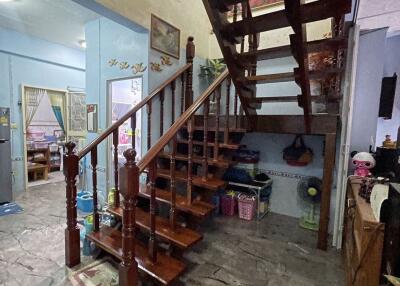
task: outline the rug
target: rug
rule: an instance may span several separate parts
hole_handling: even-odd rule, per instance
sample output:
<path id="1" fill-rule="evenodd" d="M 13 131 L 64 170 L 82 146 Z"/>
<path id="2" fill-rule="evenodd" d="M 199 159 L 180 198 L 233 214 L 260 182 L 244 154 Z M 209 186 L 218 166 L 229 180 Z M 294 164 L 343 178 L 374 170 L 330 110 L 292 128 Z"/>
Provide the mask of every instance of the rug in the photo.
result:
<path id="1" fill-rule="evenodd" d="M 87 266 L 72 273 L 69 279 L 74 286 L 118 286 L 118 270 L 116 266 L 114 261 L 110 258 L 106 258 L 101 260 L 93 262 Z"/>
<path id="2" fill-rule="evenodd" d="M 21 208 L 18 204 L 14 203 L 5 203 L 7 204 L 0 205 L 0 216 L 10 215 L 12 214 L 16 214 L 22 212 L 23 212 L 23 208 Z"/>

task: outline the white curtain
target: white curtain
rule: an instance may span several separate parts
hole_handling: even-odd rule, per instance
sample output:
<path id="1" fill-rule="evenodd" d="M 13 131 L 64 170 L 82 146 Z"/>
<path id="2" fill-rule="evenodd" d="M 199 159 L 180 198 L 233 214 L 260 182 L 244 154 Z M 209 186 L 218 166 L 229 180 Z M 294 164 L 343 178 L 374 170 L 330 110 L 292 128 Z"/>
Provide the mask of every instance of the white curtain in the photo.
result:
<path id="1" fill-rule="evenodd" d="M 47 92 L 45 89 L 31 88 L 27 88 L 25 89 L 26 109 L 26 127 L 28 127 L 32 121 L 33 118 L 38 108 L 43 97 L 43 96 L 47 96 Z"/>

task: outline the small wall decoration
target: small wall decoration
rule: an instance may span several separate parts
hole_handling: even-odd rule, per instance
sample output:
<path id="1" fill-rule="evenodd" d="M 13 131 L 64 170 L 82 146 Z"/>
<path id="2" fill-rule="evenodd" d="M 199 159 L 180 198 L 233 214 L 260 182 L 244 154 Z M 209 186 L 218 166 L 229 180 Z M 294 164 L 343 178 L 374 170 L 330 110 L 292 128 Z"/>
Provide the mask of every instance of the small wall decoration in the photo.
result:
<path id="1" fill-rule="evenodd" d="M 98 105 L 96 104 L 88 104 L 86 105 L 87 113 L 87 131 L 90 132 L 97 133 L 98 129 Z"/>
<path id="2" fill-rule="evenodd" d="M 132 72 L 134 74 L 140 73 L 145 71 L 147 68 L 148 67 L 143 65 L 145 64 L 141 63 L 136 63 L 138 64 L 135 64 L 131 66 Z"/>
<path id="3" fill-rule="evenodd" d="M 173 63 L 172 64 L 171 60 L 169 56 L 162 56 L 160 57 L 161 59 L 161 63 L 162 65 L 171 66 Z"/>
<path id="4" fill-rule="evenodd" d="M 108 62 L 109 66 L 112 67 L 117 65 L 118 64 L 118 60 L 116 59 L 110 59 Z"/>
<path id="5" fill-rule="evenodd" d="M 119 66 L 121 70 L 124 70 L 129 68 L 130 66 L 128 62 L 124 61 L 125 62 L 120 62 Z"/>
<path id="6" fill-rule="evenodd" d="M 164 69 L 162 69 L 160 64 L 158 63 L 152 62 L 150 64 L 151 66 L 151 70 L 155 72 L 160 72 Z"/>
<path id="7" fill-rule="evenodd" d="M 168 23 L 163 20 L 152 14 L 151 17 L 151 48 L 158 51 L 173 57 L 179 59 L 180 55 L 180 30 Z"/>

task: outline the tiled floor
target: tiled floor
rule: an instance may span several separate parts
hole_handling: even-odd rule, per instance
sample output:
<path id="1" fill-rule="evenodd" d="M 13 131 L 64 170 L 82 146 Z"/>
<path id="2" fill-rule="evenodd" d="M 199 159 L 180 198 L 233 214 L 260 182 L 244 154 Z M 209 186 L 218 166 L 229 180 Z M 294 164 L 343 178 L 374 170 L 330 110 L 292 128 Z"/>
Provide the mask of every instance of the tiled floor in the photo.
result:
<path id="1" fill-rule="evenodd" d="M 280 215 L 268 214 L 261 223 L 241 221 L 235 218 L 218 217 L 211 220 L 203 230 L 205 234 L 204 240 L 185 255 L 188 265 L 188 270 L 182 279 L 183 285 L 228 285 L 281 286 L 344 285 L 344 277 L 339 253 L 333 251 L 323 252 L 315 249 L 316 234 L 300 229 L 297 225 L 297 220 Z M 0 285 L 46 286 L 63 285 L 71 285 L 68 279 L 70 272 L 64 265 L 65 192 L 63 182 L 35 187 L 16 200 L 26 210 L 20 214 L 0 217 Z M 83 265 L 92 262 L 90 258 L 83 257 Z"/>

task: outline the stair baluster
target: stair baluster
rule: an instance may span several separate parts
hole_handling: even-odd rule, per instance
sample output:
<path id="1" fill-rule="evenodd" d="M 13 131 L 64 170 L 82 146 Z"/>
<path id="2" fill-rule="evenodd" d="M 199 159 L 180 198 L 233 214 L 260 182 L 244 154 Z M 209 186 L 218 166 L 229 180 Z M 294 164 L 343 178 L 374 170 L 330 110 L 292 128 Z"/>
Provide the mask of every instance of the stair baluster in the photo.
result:
<path id="1" fill-rule="evenodd" d="M 77 195 L 76 178 L 79 172 L 79 158 L 75 151 L 75 143 L 71 142 L 66 143 L 67 152 L 63 155 L 64 173 L 66 180 L 66 206 L 67 226 L 65 230 L 65 262 L 68 267 L 73 267 L 80 264 L 80 232 L 77 226 L 77 210 L 76 199 Z"/>
<path id="2" fill-rule="evenodd" d="M 127 149 L 123 154 L 126 159 L 126 162 L 119 172 L 121 172 L 120 177 L 121 181 L 120 190 L 124 200 L 123 206 L 122 227 L 122 261 L 119 266 L 119 285 L 138 285 L 138 266 L 135 257 L 135 216 L 137 195 L 139 190 L 139 169 L 135 162 L 136 152 L 134 149 Z"/>
<path id="3" fill-rule="evenodd" d="M 146 107 L 147 115 L 147 150 L 150 150 L 151 146 L 151 120 L 152 106 L 152 102 L 151 100 L 147 103 Z"/>
<path id="4" fill-rule="evenodd" d="M 163 135 L 164 129 L 164 95 L 165 93 L 163 88 L 160 93 L 160 133 L 159 137 L 161 137 Z"/>
<path id="5" fill-rule="evenodd" d="M 149 254 L 150 260 L 154 263 L 156 263 L 157 259 L 157 247 L 155 229 L 156 202 L 156 196 L 155 181 L 157 177 L 157 164 L 156 159 L 157 158 L 153 159 L 149 165 L 149 176 L 148 181 L 149 179 L 148 188 L 149 188 L 151 193 L 150 204 L 150 226 L 149 249 Z"/>
<path id="6" fill-rule="evenodd" d="M 180 105 L 180 113 L 181 115 L 184 111 L 185 102 L 184 104 L 185 89 L 185 76 L 184 72 L 181 76 L 181 95 L 180 102 L 181 100 Z"/>
<path id="7" fill-rule="evenodd" d="M 226 103 L 225 116 L 225 120 L 224 139 L 224 143 L 227 144 L 228 144 L 229 138 L 229 124 L 230 102 L 230 98 L 231 80 L 229 76 L 226 81 Z"/>
<path id="8" fill-rule="evenodd" d="M 235 128 L 238 128 L 238 118 L 239 120 L 238 115 L 238 93 L 235 88 L 234 104 L 234 114 L 235 124 Z"/>
<path id="9" fill-rule="evenodd" d="M 175 121 L 175 94 L 176 86 L 176 82 L 175 80 L 171 82 L 171 127 Z"/>
<path id="10" fill-rule="evenodd" d="M 97 145 L 96 147 L 92 149 L 91 154 L 92 178 L 92 182 L 93 186 L 92 185 L 93 195 L 93 230 L 98 232 L 99 228 L 99 219 L 98 206 L 97 185 Z"/>
<path id="11" fill-rule="evenodd" d="M 131 144 L 133 149 L 135 149 L 136 137 L 136 113 L 134 113 L 131 117 L 131 127 L 132 133 L 132 137 L 131 141 L 132 140 Z"/>
<path id="12" fill-rule="evenodd" d="M 114 195 L 114 205 L 115 207 L 119 207 L 120 205 L 120 199 L 118 182 L 118 178 L 119 172 L 118 167 L 119 169 L 118 162 L 118 151 L 119 135 L 119 131 L 117 128 L 113 133 L 113 137 L 114 155 L 114 186 L 115 190 Z"/>
<path id="13" fill-rule="evenodd" d="M 177 229 L 176 228 L 176 166 L 175 168 L 176 163 L 175 156 L 176 158 L 177 141 L 177 137 L 175 136 L 171 142 L 172 147 L 171 145 L 170 166 L 170 190 L 171 202 L 169 218 L 170 218 L 170 225 L 173 230 Z"/>
<path id="14" fill-rule="evenodd" d="M 221 91 L 221 85 L 219 85 L 215 92 L 216 98 L 216 102 L 215 121 L 215 128 L 214 155 L 214 161 L 216 162 L 218 161 L 219 151 L 219 137 L 220 117 L 220 111 Z"/>
<path id="15" fill-rule="evenodd" d="M 188 137 L 188 156 L 187 181 L 187 203 L 190 204 L 192 203 L 192 191 L 193 171 L 193 140 L 194 118 L 191 117 L 188 121 L 187 125 Z"/>
<path id="16" fill-rule="evenodd" d="M 203 120 L 204 120 L 203 124 L 204 128 L 203 137 L 203 154 L 202 161 L 203 177 L 203 181 L 206 181 L 208 177 L 208 127 L 209 109 L 210 101 L 208 98 L 204 104 L 203 113 Z"/>

